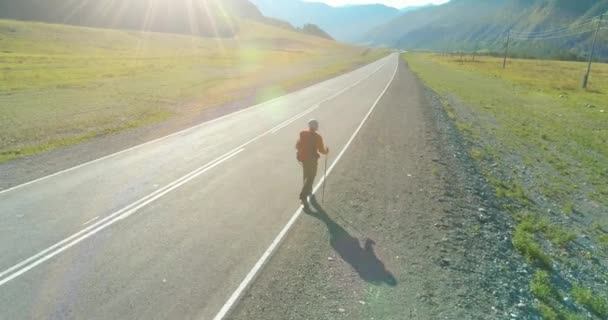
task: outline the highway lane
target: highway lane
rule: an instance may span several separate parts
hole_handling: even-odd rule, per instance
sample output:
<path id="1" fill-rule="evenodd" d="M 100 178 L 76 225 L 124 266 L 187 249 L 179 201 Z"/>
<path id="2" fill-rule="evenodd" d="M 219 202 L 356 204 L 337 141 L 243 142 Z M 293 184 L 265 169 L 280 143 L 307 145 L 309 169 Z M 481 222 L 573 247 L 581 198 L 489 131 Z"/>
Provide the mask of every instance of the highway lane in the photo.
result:
<path id="1" fill-rule="evenodd" d="M 217 313 L 296 210 L 301 177 L 295 158 L 294 144 L 298 132 L 312 116 L 321 120 L 321 131 L 334 151 L 333 156 L 345 145 L 392 78 L 398 61 L 396 54 L 353 72 L 297 92 L 69 171 L 0 194 L 0 317 L 8 319 L 84 318 L 91 319 L 125 318 L 132 319 L 210 319 Z"/>

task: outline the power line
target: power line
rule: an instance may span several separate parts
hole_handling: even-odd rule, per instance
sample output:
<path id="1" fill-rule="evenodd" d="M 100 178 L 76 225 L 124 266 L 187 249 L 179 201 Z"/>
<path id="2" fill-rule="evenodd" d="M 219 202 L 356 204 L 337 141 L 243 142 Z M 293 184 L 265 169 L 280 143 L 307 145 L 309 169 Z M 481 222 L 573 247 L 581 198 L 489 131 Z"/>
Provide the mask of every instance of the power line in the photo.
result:
<path id="1" fill-rule="evenodd" d="M 600 21 L 602 21 L 598 18 L 602 16 L 597 16 L 582 22 L 566 25 L 556 28 L 548 30 L 538 31 L 523 32 L 512 31 L 511 33 L 515 35 L 539 35 L 539 36 L 557 33 L 584 26 L 590 25 Z"/>
<path id="2" fill-rule="evenodd" d="M 505 50 L 503 62 L 503 69 L 506 69 L 507 58 L 508 56 L 508 51 L 511 37 L 511 33 L 509 31 L 507 38 L 505 46 Z"/>
<path id="3" fill-rule="evenodd" d="M 599 21 L 602 16 L 603 15 L 598 15 L 578 22 L 567 24 L 562 25 L 555 28 L 546 30 L 538 31 L 522 31 L 520 32 L 516 31 L 512 31 L 512 33 L 517 34 L 540 34 L 560 32 L 566 30 L 581 26 L 590 24 Z"/>
<path id="4" fill-rule="evenodd" d="M 508 51 L 511 40 L 530 41 L 538 41 L 561 38 L 570 37 L 595 31 L 593 38 L 593 42 L 589 56 L 588 64 L 586 74 L 584 75 L 582 88 L 587 89 L 593 59 L 596 45 L 598 39 L 598 35 L 601 30 L 608 30 L 608 27 L 604 27 L 603 22 L 604 14 L 599 15 L 599 19 L 593 18 L 589 21 L 582 22 L 551 30 L 536 32 L 530 32 L 526 33 L 509 31 L 507 34 L 503 64 L 503 69 L 506 69 L 506 64 L 508 56 Z M 580 29 L 578 31 L 574 32 L 576 29 Z M 591 25 L 596 24 L 594 27 Z"/>
<path id="5" fill-rule="evenodd" d="M 559 31 L 550 32 L 544 33 L 529 34 L 521 33 L 511 33 L 515 36 L 520 37 L 543 37 L 554 36 L 562 34 L 566 32 L 570 33 L 580 31 L 584 29 L 594 28 L 596 27 L 596 23 L 589 23 L 589 24 L 578 26 L 580 27 L 566 29 Z"/>
<path id="6" fill-rule="evenodd" d="M 544 36 L 540 37 L 532 36 L 524 37 L 526 36 L 519 36 L 513 35 L 511 36 L 512 38 L 517 40 L 532 41 L 536 41 L 554 39 L 568 37 L 591 32 L 595 31 L 597 29 L 588 29 L 590 30 L 585 30 L 577 32 L 559 35 L 549 36 Z"/>

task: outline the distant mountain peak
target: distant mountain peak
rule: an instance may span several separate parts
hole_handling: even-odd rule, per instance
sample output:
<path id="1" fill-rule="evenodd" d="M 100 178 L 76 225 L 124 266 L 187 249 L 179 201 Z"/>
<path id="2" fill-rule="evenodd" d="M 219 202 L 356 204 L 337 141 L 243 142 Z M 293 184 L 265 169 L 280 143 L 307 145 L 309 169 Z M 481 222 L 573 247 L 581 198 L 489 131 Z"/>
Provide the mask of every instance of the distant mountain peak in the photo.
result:
<path id="1" fill-rule="evenodd" d="M 296 26 L 302 26 L 309 23 L 314 24 L 326 31 L 333 37 L 339 41 L 356 43 L 359 38 L 370 30 L 396 17 L 401 13 L 400 10 L 380 4 L 358 5 L 354 5 L 334 7 L 320 2 L 311 2 L 300 0 L 252 0 L 260 9 L 264 15 L 288 21 Z"/>

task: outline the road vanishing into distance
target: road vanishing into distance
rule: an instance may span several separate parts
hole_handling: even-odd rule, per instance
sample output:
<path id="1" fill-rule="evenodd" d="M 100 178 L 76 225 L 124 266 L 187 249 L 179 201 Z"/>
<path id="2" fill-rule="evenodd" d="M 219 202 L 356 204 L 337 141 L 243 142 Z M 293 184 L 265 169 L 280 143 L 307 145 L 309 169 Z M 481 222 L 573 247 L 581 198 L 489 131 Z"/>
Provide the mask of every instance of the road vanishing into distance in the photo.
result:
<path id="1" fill-rule="evenodd" d="M 295 141 L 310 118 L 320 119 L 320 131 L 331 150 L 329 165 L 338 165 L 341 156 L 387 89 L 396 73 L 400 56 L 393 54 L 359 69 L 313 86 L 100 159 L 0 192 L 0 319 L 222 319 L 251 283 L 300 213 L 298 195 L 302 181 L 301 170 L 295 158 Z M 320 176 L 324 170 L 320 162 Z"/>

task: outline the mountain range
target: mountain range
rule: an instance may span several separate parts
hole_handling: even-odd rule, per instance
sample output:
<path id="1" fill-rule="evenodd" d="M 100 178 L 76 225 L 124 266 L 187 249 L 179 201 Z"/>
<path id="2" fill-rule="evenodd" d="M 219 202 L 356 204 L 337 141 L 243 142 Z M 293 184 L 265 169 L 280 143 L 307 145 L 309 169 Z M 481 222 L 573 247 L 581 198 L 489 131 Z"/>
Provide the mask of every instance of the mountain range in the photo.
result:
<path id="1" fill-rule="evenodd" d="M 265 17 L 254 4 L 247 0 L 169 0 L 165 1 L 151 0 L 126 0 L 122 1 L 108 0 L 98 0 L 94 1 L 82 0 L 67 1 L 63 0 L 0 0 L 0 19 L 24 20 L 92 27 L 122 29 L 196 35 L 208 37 L 231 37 L 238 33 L 239 29 L 238 19 L 247 19 L 287 29 L 330 39 L 329 35 L 315 25 L 309 24 L 300 28 L 293 27 L 290 23 L 277 19 Z"/>
<path id="2" fill-rule="evenodd" d="M 358 5 L 334 7 L 325 4 L 298 0 L 127 0 L 123 1 L 109 0 L 43 0 L 0 0 L 0 18 L 60 23 L 94 27 L 192 34 L 204 36 L 231 37 L 238 33 L 240 19 L 248 19 L 291 30 L 326 38 L 333 38 L 345 42 L 410 50 L 418 49 L 438 51 L 470 51 L 503 52 L 507 36 L 511 32 L 510 51 L 517 57 L 546 57 L 562 59 L 582 59 L 588 57 L 598 16 L 608 12 L 608 0 L 453 0 L 443 5 L 407 8 L 402 10 L 382 5 Z M 600 58 L 608 59 L 608 16 L 606 14 L 604 27 L 599 34 L 597 53 Z"/>
<path id="3" fill-rule="evenodd" d="M 236 32 L 237 25 L 233 20 L 240 17 L 256 20 L 260 20 L 264 18 L 255 6 L 246 0 L 225 0 L 220 7 L 217 1 L 207 0 L 202 0 L 195 2 L 188 0 L 174 0 L 161 2 L 153 0 L 131 0 L 125 1 L 103 0 L 90 1 L 84 0 L 69 1 L 59 0 L 0 0 L 0 18 L 22 20 L 36 21 L 103 28 L 129 29 L 134 30 L 189 34 L 195 34 L 203 36 L 231 36 Z"/>
<path id="4" fill-rule="evenodd" d="M 310 23 L 317 25 L 330 34 L 331 36 L 340 41 L 354 43 L 358 42 L 362 35 L 366 34 L 372 29 L 381 25 L 400 15 L 403 12 L 395 8 L 378 4 L 368 5 L 356 5 L 340 7 L 335 7 L 322 3 L 310 2 L 299 0 L 252 0 L 258 7 L 264 15 L 280 19 L 285 20 L 297 26 L 301 26 L 305 24 Z"/>
<path id="5" fill-rule="evenodd" d="M 361 40 L 366 44 L 404 49 L 425 49 L 437 51 L 470 51 L 474 50 L 503 51 L 509 31 L 514 35 L 511 41 L 512 52 L 517 55 L 533 57 L 547 57 L 573 59 L 580 59 L 588 55 L 597 21 L 593 21 L 601 14 L 608 12 L 608 0 L 453 0 L 446 4 L 405 13 L 366 33 Z M 598 54 L 604 57 L 608 56 L 608 45 L 600 45 L 608 40 L 608 32 L 604 31 L 600 34 L 600 44 L 597 48 Z M 546 32 L 552 29 L 556 32 Z"/>

